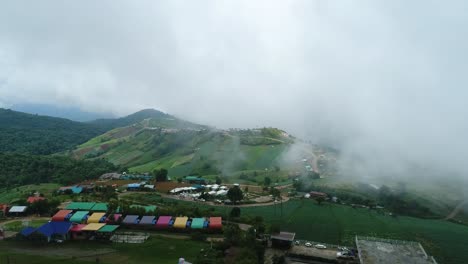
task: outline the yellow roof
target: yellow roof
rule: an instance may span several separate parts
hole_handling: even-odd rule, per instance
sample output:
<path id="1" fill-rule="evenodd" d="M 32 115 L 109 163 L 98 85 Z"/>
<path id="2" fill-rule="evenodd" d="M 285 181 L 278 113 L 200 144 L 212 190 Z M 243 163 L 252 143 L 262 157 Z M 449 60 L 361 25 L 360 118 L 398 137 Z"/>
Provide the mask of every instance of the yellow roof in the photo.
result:
<path id="1" fill-rule="evenodd" d="M 93 223 L 86 225 L 83 229 L 82 227 L 82 231 L 97 231 L 102 228 L 102 227 L 106 225 L 107 224 L 99 223 Z"/>
<path id="2" fill-rule="evenodd" d="M 175 221 L 173 226 L 175 227 L 173 228 L 179 228 L 181 229 L 186 228 L 186 224 L 188 220 L 188 217 L 177 217 Z"/>
<path id="3" fill-rule="evenodd" d="M 93 223 L 99 223 L 99 221 L 104 215 L 105 217 L 105 213 L 94 213 L 88 218 L 87 222 L 88 224 Z"/>

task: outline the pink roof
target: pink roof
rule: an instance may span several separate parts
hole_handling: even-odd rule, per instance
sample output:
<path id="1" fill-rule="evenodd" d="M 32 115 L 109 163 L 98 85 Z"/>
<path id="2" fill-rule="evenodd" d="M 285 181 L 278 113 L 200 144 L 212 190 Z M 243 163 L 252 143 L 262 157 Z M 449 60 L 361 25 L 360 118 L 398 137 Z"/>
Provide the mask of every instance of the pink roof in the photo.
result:
<path id="1" fill-rule="evenodd" d="M 86 226 L 88 225 L 85 224 L 80 224 L 76 225 L 73 225 L 71 229 L 70 228 L 70 232 L 81 232 L 82 229 Z"/>
<path id="2" fill-rule="evenodd" d="M 172 218 L 172 216 L 160 216 L 158 219 L 157 223 L 156 224 L 157 227 L 167 227 L 169 223 Z"/>

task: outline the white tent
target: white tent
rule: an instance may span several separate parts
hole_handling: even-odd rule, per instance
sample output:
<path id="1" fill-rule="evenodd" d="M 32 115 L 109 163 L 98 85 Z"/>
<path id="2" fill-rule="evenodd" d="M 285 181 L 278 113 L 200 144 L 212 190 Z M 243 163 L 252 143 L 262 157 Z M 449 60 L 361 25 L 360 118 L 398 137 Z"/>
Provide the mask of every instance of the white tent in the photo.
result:
<path id="1" fill-rule="evenodd" d="M 226 195 L 228 192 L 229 191 L 224 190 L 220 190 L 216 192 L 216 196 Z"/>
<path id="2" fill-rule="evenodd" d="M 28 206 L 12 206 L 9 211 L 9 213 L 22 213 L 26 211 L 27 207 Z"/>

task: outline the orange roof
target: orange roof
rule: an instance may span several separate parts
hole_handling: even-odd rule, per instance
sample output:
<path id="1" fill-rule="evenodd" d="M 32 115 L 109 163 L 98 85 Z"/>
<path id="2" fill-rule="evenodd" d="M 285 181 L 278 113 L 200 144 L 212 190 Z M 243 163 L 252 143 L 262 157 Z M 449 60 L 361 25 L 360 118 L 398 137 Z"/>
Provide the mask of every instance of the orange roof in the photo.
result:
<path id="1" fill-rule="evenodd" d="M 209 220 L 209 228 L 214 229 L 218 229 L 222 228 L 222 217 L 210 217 Z"/>
<path id="2" fill-rule="evenodd" d="M 73 212 L 72 210 L 62 210 L 58 211 L 52 218 L 52 221 L 64 221 L 66 217 L 67 216 Z"/>
<path id="3" fill-rule="evenodd" d="M 36 196 L 30 196 L 29 198 L 28 196 L 27 202 L 29 203 L 33 203 L 38 201 L 45 200 L 45 198 L 44 197 Z"/>

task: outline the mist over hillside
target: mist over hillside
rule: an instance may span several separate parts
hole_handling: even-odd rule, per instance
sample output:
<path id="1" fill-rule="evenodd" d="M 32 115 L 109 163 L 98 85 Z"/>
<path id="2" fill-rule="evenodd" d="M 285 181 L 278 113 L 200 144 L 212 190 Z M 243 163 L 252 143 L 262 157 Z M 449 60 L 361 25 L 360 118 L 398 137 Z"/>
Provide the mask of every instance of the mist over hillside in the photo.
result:
<path id="1" fill-rule="evenodd" d="M 214 3 L 204 1 L 195 3 L 155 2 L 142 5 L 104 1 L 90 5 L 49 2 L 33 3 L 27 10 L 17 1 L 4 4 L 0 12 L 0 106 L 24 101 L 50 104 L 71 105 L 93 112 L 108 112 L 124 116 L 141 109 L 156 107 L 187 120 L 220 128 L 238 127 L 243 128 L 278 127 L 306 140 L 340 149 L 343 170 L 356 177 L 414 177 L 419 179 L 443 177 L 449 179 L 468 175 L 463 157 L 468 156 L 468 143 L 463 137 L 468 131 L 465 102 L 466 95 L 467 41 L 465 31 L 468 21 L 462 10 L 466 9 L 466 2 L 437 3 L 394 1 L 384 3 L 372 1 L 337 3 L 326 1 L 246 1 Z M 109 5 L 108 19 L 102 21 L 100 10 L 107 10 Z"/>

